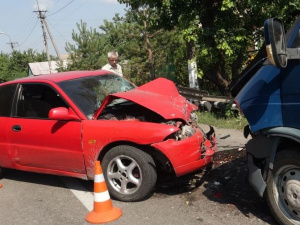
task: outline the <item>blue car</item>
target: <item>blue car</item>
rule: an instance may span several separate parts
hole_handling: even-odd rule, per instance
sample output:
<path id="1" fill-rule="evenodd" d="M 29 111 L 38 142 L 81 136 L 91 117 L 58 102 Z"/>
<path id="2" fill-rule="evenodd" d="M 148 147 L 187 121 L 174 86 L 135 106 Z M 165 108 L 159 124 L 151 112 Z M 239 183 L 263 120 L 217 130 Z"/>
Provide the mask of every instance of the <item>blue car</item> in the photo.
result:
<path id="1" fill-rule="evenodd" d="M 283 26 L 280 20 L 274 18 L 266 20 L 264 26 L 267 57 L 263 59 L 236 84 L 232 91 L 236 103 L 248 121 L 249 126 L 245 127 L 244 134 L 253 136 L 252 138 L 246 145 L 249 175 L 249 182 L 261 197 L 265 197 L 268 204 L 273 215 L 280 224 L 300 224 L 300 16 L 285 35 Z"/>

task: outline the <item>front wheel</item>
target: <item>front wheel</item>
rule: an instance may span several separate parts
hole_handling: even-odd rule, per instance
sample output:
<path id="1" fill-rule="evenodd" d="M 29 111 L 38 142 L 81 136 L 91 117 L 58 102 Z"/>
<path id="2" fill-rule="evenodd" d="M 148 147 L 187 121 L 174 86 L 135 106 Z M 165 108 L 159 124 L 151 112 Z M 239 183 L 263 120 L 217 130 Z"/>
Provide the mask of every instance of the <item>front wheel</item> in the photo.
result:
<path id="1" fill-rule="evenodd" d="M 155 168 L 155 163 L 150 155 L 137 148 L 131 146 L 125 145 L 121 145 L 113 148 L 105 155 L 102 161 L 102 165 L 104 174 L 109 192 L 111 196 L 115 199 L 123 201 L 139 201 L 144 199 L 150 195 L 153 191 L 157 178 L 157 174 Z"/>
<path id="2" fill-rule="evenodd" d="M 277 153 L 274 164 L 274 170 L 269 174 L 267 183 L 266 196 L 267 202 L 273 215 L 277 220 L 280 224 L 291 225 L 300 224 L 300 150 L 285 150 Z"/>

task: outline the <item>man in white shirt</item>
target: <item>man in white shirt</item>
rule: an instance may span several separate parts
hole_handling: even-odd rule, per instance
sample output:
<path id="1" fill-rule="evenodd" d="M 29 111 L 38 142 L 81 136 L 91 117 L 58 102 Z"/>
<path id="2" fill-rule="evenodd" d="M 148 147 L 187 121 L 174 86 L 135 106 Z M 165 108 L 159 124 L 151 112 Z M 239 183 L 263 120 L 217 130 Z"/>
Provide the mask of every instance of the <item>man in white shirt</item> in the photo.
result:
<path id="1" fill-rule="evenodd" d="M 117 65 L 118 57 L 118 53 L 114 51 L 110 51 L 112 52 L 108 52 L 108 63 L 104 66 L 101 68 L 104 70 L 110 71 L 116 73 L 118 75 L 123 76 L 122 69 L 120 65 L 118 63 Z"/>

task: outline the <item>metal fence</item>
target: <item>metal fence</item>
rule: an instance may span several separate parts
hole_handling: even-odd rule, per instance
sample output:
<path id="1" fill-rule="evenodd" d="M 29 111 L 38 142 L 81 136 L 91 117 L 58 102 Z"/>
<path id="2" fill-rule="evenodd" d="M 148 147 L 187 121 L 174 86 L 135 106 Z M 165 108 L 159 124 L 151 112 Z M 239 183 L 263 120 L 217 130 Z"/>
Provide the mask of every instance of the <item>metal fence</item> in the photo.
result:
<path id="1" fill-rule="evenodd" d="M 222 96 L 211 96 L 207 91 L 194 89 L 181 86 L 177 86 L 177 88 L 180 94 L 199 107 L 199 110 L 205 110 L 210 112 L 215 109 L 220 110 L 224 113 L 229 104 L 229 106 L 232 110 L 236 110 L 236 106 L 233 101 L 233 98 Z"/>

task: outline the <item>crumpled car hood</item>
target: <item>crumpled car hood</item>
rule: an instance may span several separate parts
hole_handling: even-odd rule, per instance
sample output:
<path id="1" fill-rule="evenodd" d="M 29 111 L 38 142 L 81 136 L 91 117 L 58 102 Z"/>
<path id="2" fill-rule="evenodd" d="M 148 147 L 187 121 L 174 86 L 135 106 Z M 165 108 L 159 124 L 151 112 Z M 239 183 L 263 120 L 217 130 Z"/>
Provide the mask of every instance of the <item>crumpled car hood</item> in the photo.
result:
<path id="1" fill-rule="evenodd" d="M 152 81 L 134 89 L 126 92 L 121 92 L 109 95 L 106 97 L 101 106 L 97 111 L 94 116 L 96 118 L 100 115 L 102 110 L 114 99 L 119 98 L 125 99 L 133 102 L 149 109 L 157 113 L 166 119 L 181 119 L 185 121 L 189 121 L 190 113 L 198 108 L 197 106 L 187 101 L 187 99 L 180 95 L 174 83 L 168 79 L 162 78 L 157 78 L 156 80 Z"/>

